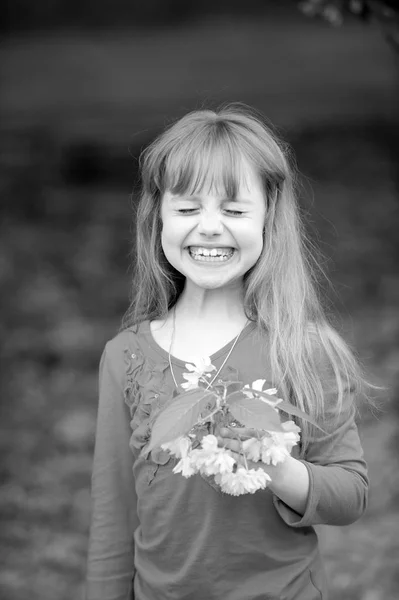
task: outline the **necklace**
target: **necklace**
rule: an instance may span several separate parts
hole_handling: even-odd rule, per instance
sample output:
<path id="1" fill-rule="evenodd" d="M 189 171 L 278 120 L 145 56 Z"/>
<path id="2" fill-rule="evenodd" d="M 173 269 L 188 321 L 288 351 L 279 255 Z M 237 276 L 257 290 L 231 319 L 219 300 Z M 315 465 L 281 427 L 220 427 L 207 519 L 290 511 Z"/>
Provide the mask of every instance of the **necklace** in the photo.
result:
<path id="1" fill-rule="evenodd" d="M 173 327 L 171 341 L 168 354 L 169 365 L 173 380 L 177 390 L 178 385 L 174 374 L 171 359 L 171 352 L 175 334 L 175 330 L 176 310 L 174 306 L 173 313 Z M 205 389 L 208 389 L 213 383 L 218 376 L 224 366 L 229 358 L 243 330 L 246 326 L 248 322 L 248 319 L 242 330 L 238 334 L 234 340 L 234 341 L 227 356 L 218 370 L 216 374 L 211 381 L 210 381 Z"/>

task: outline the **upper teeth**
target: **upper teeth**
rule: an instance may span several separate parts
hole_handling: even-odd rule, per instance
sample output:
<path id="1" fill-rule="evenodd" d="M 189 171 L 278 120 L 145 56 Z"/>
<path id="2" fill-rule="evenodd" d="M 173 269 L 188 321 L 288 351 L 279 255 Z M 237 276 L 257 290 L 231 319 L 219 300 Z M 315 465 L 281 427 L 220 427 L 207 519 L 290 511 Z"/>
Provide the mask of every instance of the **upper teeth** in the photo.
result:
<path id="1" fill-rule="evenodd" d="M 191 247 L 190 250 L 193 253 L 197 254 L 201 254 L 205 256 L 214 256 L 227 255 L 231 253 L 233 249 L 231 248 L 213 248 L 211 249 L 207 248 L 195 247 Z"/>

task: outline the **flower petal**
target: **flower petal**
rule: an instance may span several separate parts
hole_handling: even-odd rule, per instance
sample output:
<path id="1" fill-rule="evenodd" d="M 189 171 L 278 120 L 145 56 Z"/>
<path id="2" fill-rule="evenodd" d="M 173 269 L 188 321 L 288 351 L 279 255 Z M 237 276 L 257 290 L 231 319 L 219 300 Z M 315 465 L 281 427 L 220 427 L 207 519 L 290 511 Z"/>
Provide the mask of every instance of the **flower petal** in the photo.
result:
<path id="1" fill-rule="evenodd" d="M 258 379 L 251 384 L 251 387 L 255 389 L 256 390 L 262 391 L 263 386 L 266 381 L 265 379 Z"/>
<path id="2" fill-rule="evenodd" d="M 191 460 L 189 456 L 186 457 L 182 458 L 181 458 L 179 462 L 177 464 L 173 469 L 173 473 L 178 474 L 176 473 L 181 473 L 184 477 L 188 478 L 195 474 L 197 472 L 196 471 L 192 464 Z"/>

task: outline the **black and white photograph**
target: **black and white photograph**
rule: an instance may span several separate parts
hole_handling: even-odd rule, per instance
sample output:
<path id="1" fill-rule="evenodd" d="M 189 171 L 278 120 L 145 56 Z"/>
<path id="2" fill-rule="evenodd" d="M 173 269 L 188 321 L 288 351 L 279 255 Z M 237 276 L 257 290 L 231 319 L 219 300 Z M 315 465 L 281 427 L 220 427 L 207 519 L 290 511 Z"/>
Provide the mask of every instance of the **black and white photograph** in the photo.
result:
<path id="1" fill-rule="evenodd" d="M 7 1 L 0 25 L 0 329 L 1 333 L 0 404 L 0 599 L 8 600 L 396 600 L 399 586 L 399 8 L 398 0 L 145 0 L 36 0 Z"/>

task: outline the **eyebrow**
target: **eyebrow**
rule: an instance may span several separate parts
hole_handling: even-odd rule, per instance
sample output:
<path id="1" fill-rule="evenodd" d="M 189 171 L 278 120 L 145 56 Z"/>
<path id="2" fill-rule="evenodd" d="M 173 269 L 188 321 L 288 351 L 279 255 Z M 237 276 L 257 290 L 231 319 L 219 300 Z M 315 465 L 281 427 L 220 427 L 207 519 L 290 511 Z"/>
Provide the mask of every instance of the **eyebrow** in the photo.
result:
<path id="1" fill-rule="evenodd" d="M 195 201 L 202 202 L 202 198 L 201 197 L 197 195 L 192 195 L 194 196 L 172 196 L 170 200 L 174 203 L 184 201 Z M 250 204 L 254 203 L 249 199 L 245 198 L 232 198 L 226 197 L 221 200 L 222 203 L 229 202 L 244 204 Z"/>

